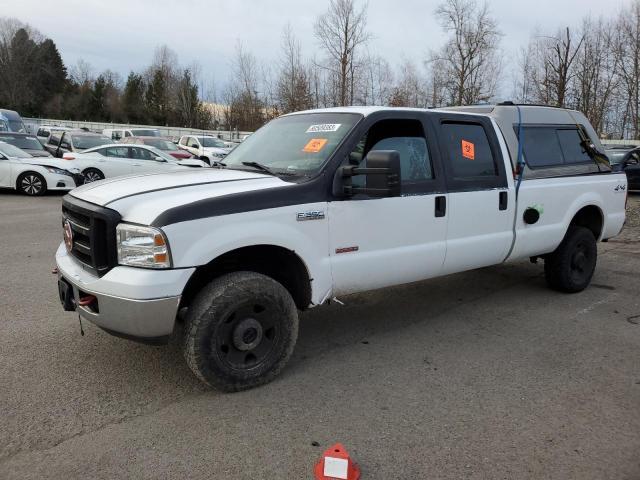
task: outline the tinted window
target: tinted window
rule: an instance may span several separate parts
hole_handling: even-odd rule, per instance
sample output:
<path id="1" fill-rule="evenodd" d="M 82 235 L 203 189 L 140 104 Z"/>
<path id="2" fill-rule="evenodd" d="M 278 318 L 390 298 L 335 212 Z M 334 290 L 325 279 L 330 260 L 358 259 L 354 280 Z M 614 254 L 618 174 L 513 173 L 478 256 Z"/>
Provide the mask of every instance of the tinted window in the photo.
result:
<path id="1" fill-rule="evenodd" d="M 531 168 L 550 167 L 590 162 L 594 161 L 589 156 L 587 152 L 582 149 L 580 136 L 576 128 L 540 127 L 523 127 L 523 152 L 526 163 Z"/>
<path id="2" fill-rule="evenodd" d="M 74 135 L 71 138 L 76 149 L 87 149 L 106 144 L 113 143 L 113 141 L 106 136 Z"/>
<path id="3" fill-rule="evenodd" d="M 452 178 L 457 179 L 463 179 L 481 177 L 493 177 L 498 176 L 498 171 L 485 130 L 480 124 L 444 123 L 442 127 L 448 153 Z"/>
<path id="4" fill-rule="evenodd" d="M 36 137 L 28 136 L 0 136 L 0 141 L 3 141 L 22 149 L 39 150 L 43 150 L 42 144 L 38 141 Z"/>
<path id="5" fill-rule="evenodd" d="M 127 147 L 108 147 L 110 148 L 103 149 L 97 150 L 104 155 L 105 153 L 107 157 L 127 158 L 128 156 Z"/>
<path id="6" fill-rule="evenodd" d="M 28 153 L 14 146 L 4 142 L 0 142 L 0 152 L 9 157 L 26 158 L 31 158 L 32 156 Z"/>
<path id="7" fill-rule="evenodd" d="M 176 145 L 172 142 L 162 139 L 150 139 L 148 138 L 143 141 L 139 141 L 139 143 L 143 143 L 147 145 L 150 145 L 160 150 L 167 151 L 172 151 L 177 149 Z"/>
<path id="8" fill-rule="evenodd" d="M 49 137 L 50 133 L 50 132 L 42 128 L 40 128 L 37 133 L 37 136 L 45 137 Z"/>
<path id="9" fill-rule="evenodd" d="M 528 166 L 532 168 L 559 165 L 564 163 L 562 150 L 560 144 L 555 128 L 523 127 L 523 142 L 522 147 L 525 160 Z"/>
<path id="10" fill-rule="evenodd" d="M 579 163 L 592 162 L 592 160 L 588 154 L 583 148 L 581 144 L 582 140 L 577 129 L 558 129 L 557 133 L 563 153 L 565 164 L 574 164 Z"/>
<path id="11" fill-rule="evenodd" d="M 155 159 L 155 155 L 153 154 L 148 150 L 143 148 L 135 147 L 131 147 L 130 150 L 131 154 L 131 158 L 135 159 L 144 160 L 151 160 Z"/>
<path id="12" fill-rule="evenodd" d="M 52 134 L 49 138 L 48 143 L 49 143 L 56 146 L 59 144 L 60 140 L 60 136 Z"/>
<path id="13" fill-rule="evenodd" d="M 133 135 L 134 136 L 151 136 L 156 137 L 160 135 L 158 130 L 152 129 L 133 129 L 132 128 L 131 133 L 127 132 L 127 136 Z"/>

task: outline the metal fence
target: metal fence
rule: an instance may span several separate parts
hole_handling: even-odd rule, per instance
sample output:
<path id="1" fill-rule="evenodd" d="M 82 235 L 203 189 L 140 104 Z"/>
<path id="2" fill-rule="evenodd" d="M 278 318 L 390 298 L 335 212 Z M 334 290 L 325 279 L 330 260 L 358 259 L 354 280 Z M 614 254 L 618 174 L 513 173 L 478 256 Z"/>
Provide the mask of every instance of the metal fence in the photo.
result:
<path id="1" fill-rule="evenodd" d="M 212 135 L 227 141 L 240 141 L 253 132 L 248 132 L 233 130 L 206 130 L 186 128 L 125 124 L 115 123 L 78 121 L 51 119 L 35 118 L 30 118 L 22 117 L 28 132 L 29 133 L 35 134 L 40 126 L 60 126 L 72 128 L 85 128 L 91 131 L 100 133 L 105 129 L 128 129 L 132 128 L 149 129 L 156 129 L 160 131 L 163 136 L 174 137 L 179 137 L 183 135 Z"/>

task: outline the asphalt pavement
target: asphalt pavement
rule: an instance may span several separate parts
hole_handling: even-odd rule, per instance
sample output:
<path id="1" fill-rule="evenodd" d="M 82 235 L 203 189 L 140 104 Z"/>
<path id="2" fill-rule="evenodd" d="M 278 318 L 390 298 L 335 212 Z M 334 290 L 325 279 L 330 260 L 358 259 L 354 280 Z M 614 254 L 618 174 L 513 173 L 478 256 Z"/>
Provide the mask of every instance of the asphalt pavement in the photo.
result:
<path id="1" fill-rule="evenodd" d="M 62 311 L 57 296 L 53 254 L 61 239 L 59 194 L 34 199 L 0 191 L 0 479 L 110 479 L 114 478 L 311 479 L 313 464 L 332 443 L 342 442 L 362 468 L 362 479 L 640 479 L 640 223 L 633 219 L 620 237 L 599 246 L 598 267 L 590 289 L 570 296 L 546 289 L 541 266 L 521 261 L 342 299 L 346 306 L 330 305 L 301 314 L 300 339 L 290 364 L 272 384 L 234 395 L 208 390 L 194 378 L 182 359 L 177 335 L 167 347 L 150 347 L 113 337 L 86 323 L 81 337 L 77 316 Z M 637 213 L 640 195 L 628 199 Z"/>

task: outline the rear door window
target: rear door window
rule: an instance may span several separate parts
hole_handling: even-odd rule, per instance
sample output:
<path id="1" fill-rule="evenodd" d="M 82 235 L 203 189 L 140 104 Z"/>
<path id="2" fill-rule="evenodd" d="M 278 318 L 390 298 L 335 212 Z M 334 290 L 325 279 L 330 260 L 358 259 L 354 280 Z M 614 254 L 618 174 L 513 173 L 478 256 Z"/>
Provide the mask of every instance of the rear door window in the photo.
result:
<path id="1" fill-rule="evenodd" d="M 467 123 L 453 123 L 447 122 L 442 125 L 446 146 L 448 151 L 449 163 L 451 175 L 454 180 L 462 180 L 486 177 L 495 177 L 499 175 L 497 164 L 492 152 L 487 135 L 482 125 Z"/>
<path id="2" fill-rule="evenodd" d="M 100 149 L 101 153 L 104 152 L 103 155 L 104 154 L 109 157 L 122 158 L 127 158 L 128 156 L 128 152 L 126 147 L 109 147 L 104 149 Z"/>

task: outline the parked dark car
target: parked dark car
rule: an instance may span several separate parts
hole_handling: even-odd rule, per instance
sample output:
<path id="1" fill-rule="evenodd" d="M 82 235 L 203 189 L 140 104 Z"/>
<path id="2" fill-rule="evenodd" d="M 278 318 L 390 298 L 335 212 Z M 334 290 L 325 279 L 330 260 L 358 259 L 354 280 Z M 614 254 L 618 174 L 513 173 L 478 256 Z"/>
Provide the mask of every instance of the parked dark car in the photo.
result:
<path id="1" fill-rule="evenodd" d="M 123 143 L 142 144 L 152 146 L 170 155 L 179 160 L 193 158 L 192 154 L 184 150 L 179 149 L 178 146 L 167 137 L 138 136 L 126 137 L 122 142 Z"/>
<path id="2" fill-rule="evenodd" d="M 65 131 L 63 132 L 52 132 L 45 145 L 44 148 L 55 157 L 61 158 L 65 153 L 74 152 L 82 152 L 90 148 L 114 143 L 112 139 L 101 134 L 89 133 L 81 131 Z"/>
<path id="3" fill-rule="evenodd" d="M 0 140 L 19 148 L 35 157 L 51 157 L 52 155 L 47 151 L 44 148 L 36 136 L 31 134 L 7 132 L 0 132 Z"/>
<path id="4" fill-rule="evenodd" d="M 610 160 L 612 166 L 612 170 L 617 171 L 623 171 L 626 173 L 628 182 L 628 190 L 640 190 L 640 147 L 637 147 L 630 150 L 621 148 L 608 149 L 606 152 Z"/>

